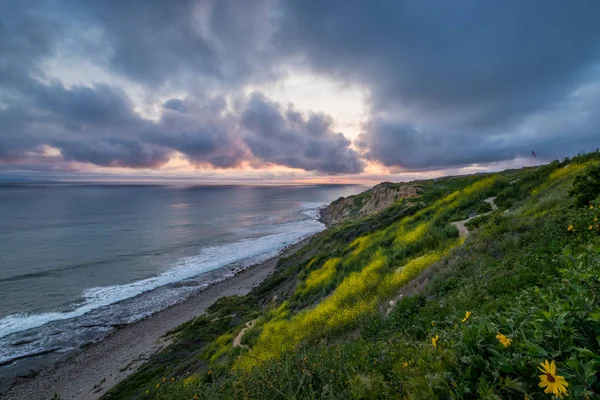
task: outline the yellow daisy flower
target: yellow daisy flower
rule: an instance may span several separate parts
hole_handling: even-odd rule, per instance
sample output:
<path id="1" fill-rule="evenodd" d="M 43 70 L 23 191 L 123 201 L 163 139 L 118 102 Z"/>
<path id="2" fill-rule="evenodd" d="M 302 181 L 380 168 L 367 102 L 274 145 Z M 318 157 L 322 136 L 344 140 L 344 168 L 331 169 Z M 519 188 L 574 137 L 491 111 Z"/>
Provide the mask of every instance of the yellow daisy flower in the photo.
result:
<path id="1" fill-rule="evenodd" d="M 437 348 L 437 342 L 439 338 L 439 335 L 437 335 L 431 339 L 432 342 L 432 346 L 435 348 Z"/>
<path id="2" fill-rule="evenodd" d="M 564 378 L 564 377 L 556 374 L 556 366 L 554 361 L 549 362 L 546 360 L 540 364 L 542 368 L 538 367 L 538 369 L 544 374 L 539 376 L 540 380 L 539 386 L 546 389 L 543 391 L 548 394 L 553 393 L 556 397 L 561 398 L 565 395 L 567 395 L 567 390 L 568 384 Z"/>
<path id="3" fill-rule="evenodd" d="M 464 318 L 462 320 L 463 323 L 467 321 L 468 320 L 472 313 L 473 312 L 467 311 Z"/>
<path id="4" fill-rule="evenodd" d="M 508 347 L 511 345 L 512 341 L 511 339 L 504 335 L 498 332 L 496 336 L 496 337 L 499 341 L 504 347 Z"/>

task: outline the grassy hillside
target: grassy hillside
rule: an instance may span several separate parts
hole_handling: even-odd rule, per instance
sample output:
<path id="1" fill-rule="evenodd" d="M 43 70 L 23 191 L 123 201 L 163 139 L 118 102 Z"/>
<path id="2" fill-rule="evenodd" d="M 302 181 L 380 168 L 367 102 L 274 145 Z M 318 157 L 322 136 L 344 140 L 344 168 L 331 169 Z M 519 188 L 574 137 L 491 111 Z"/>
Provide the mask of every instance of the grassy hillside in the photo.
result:
<path id="1" fill-rule="evenodd" d="M 446 178 L 419 182 L 419 197 L 401 199 L 375 215 L 337 225 L 314 237 L 307 247 L 279 263 L 275 274 L 246 296 L 223 298 L 205 314 L 173 331 L 174 343 L 103 397 L 107 399 L 258 399 L 349 399 L 407 398 L 412 399 L 543 399 L 568 395 L 572 398 L 597 398 L 600 391 L 600 246 L 599 222 L 600 158 L 596 153 L 539 167 L 482 175 Z M 233 339 L 251 319 L 255 324 L 241 337 L 243 346 L 233 347 Z M 463 236 L 452 223 L 476 216 L 465 224 L 471 233 Z"/>

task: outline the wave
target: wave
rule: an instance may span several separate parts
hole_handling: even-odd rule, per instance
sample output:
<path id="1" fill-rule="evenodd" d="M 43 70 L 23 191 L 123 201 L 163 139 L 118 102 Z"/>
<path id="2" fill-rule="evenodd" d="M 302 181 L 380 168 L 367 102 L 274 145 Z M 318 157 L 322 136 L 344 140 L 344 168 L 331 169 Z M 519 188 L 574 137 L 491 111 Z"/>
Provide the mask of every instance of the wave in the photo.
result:
<path id="1" fill-rule="evenodd" d="M 317 203 L 305 203 L 301 212 L 309 218 L 294 222 L 271 226 L 268 234 L 260 237 L 243 239 L 237 242 L 216 246 L 205 247 L 195 256 L 183 258 L 163 272 L 155 276 L 125 284 L 88 288 L 82 294 L 83 301 L 72 305 L 73 310 L 64 312 L 54 311 L 36 314 L 28 314 L 22 313 L 10 315 L 0 319 L 0 338 L 19 332 L 27 331 L 54 321 L 66 320 L 79 317 L 93 310 L 108 306 L 138 296 L 143 293 L 171 284 L 195 277 L 207 272 L 235 263 L 242 263 L 246 266 L 263 261 L 280 253 L 284 248 L 324 229 L 324 225 L 317 221 L 318 209 L 323 204 Z"/>
<path id="2" fill-rule="evenodd" d="M 302 209 L 301 213 L 305 215 L 311 219 L 315 219 L 315 220 L 319 219 L 321 211 L 329 204 L 322 202 L 305 202 L 303 203 L 302 204 Z"/>

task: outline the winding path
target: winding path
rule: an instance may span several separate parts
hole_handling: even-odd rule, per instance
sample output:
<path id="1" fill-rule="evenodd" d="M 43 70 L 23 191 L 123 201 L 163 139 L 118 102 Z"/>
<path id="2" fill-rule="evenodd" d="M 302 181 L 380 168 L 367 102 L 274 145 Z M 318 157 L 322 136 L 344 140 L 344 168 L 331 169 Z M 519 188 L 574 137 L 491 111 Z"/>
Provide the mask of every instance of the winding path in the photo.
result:
<path id="1" fill-rule="evenodd" d="M 462 220 L 453 222 L 450 224 L 454 226 L 458 229 L 460 238 L 464 238 L 468 236 L 471 232 L 466 228 L 465 224 L 472 219 L 483 215 L 487 215 L 491 213 L 490 211 L 485 213 L 476 215 L 472 217 Z M 495 202 L 496 197 L 491 197 L 483 200 L 491 205 L 493 211 L 497 210 L 498 208 Z"/>
<path id="2" fill-rule="evenodd" d="M 234 349 L 235 347 L 248 348 L 248 346 L 246 345 L 241 344 L 241 341 L 245 333 L 254 326 L 256 320 L 257 319 L 246 322 L 245 326 L 238 334 L 234 339 L 233 341 L 233 345 Z"/>
<path id="3" fill-rule="evenodd" d="M 394 308 L 399 300 L 405 295 L 410 295 L 421 291 L 428 282 L 430 277 L 426 271 L 424 271 L 400 290 L 400 294 L 396 296 L 393 300 L 389 301 L 389 306 L 385 310 L 385 316 L 387 317 Z M 489 214 L 493 211 L 497 210 L 498 208 L 495 202 L 496 197 L 491 197 L 483 200 L 491 205 L 492 211 L 477 215 L 463 220 L 453 222 L 450 224 L 454 226 L 458 229 L 460 238 L 466 238 L 471 232 L 466 228 L 465 224 L 472 219 L 480 216 Z"/>

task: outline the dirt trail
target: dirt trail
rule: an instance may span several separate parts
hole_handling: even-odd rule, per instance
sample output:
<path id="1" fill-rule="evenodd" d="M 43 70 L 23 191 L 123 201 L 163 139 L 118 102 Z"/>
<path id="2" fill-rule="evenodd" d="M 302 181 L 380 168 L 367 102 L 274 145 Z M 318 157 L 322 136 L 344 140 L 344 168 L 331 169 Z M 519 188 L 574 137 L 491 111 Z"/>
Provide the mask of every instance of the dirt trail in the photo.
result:
<path id="1" fill-rule="evenodd" d="M 245 326 L 234 339 L 233 342 L 233 348 L 237 347 L 248 348 L 248 346 L 247 345 L 243 345 L 242 346 L 241 341 L 245 333 L 254 326 L 256 320 L 257 319 L 246 322 Z"/>
<path id="2" fill-rule="evenodd" d="M 388 302 L 388 306 L 382 309 L 382 313 L 385 308 L 384 314 L 386 318 L 395 307 L 398 301 L 405 295 L 409 296 L 419 292 L 427 285 L 432 275 L 432 269 L 428 268 L 402 288 L 395 298 Z M 486 215 L 491 213 L 491 211 L 462 220 L 450 223 L 458 229 L 460 238 L 466 238 L 471 232 L 466 228 L 465 224 L 472 219 L 482 215 Z M 493 211 L 497 210 L 498 208 L 495 202 L 496 197 L 491 197 L 483 200 L 491 205 Z"/>
<path id="3" fill-rule="evenodd" d="M 468 236 L 470 232 L 469 231 L 466 227 L 465 224 L 472 219 L 476 217 L 476 216 L 467 219 L 453 222 L 450 224 L 457 228 L 459 232 L 459 236 L 460 238 L 464 238 Z"/>
<path id="4" fill-rule="evenodd" d="M 450 224 L 454 226 L 458 229 L 460 238 L 464 238 L 468 236 L 471 232 L 466 228 L 465 224 L 472 219 L 483 215 L 487 215 L 492 212 L 487 212 L 485 213 L 476 215 L 472 217 L 462 220 L 453 222 Z M 483 200 L 491 205 L 493 211 L 497 210 L 498 208 L 495 202 L 496 197 L 491 197 Z"/>
<path id="5" fill-rule="evenodd" d="M 494 211 L 498 209 L 498 207 L 495 203 L 495 201 L 497 197 L 495 196 L 496 197 L 491 197 L 484 200 L 486 202 L 490 204 L 492 208 L 492 211 Z"/>

